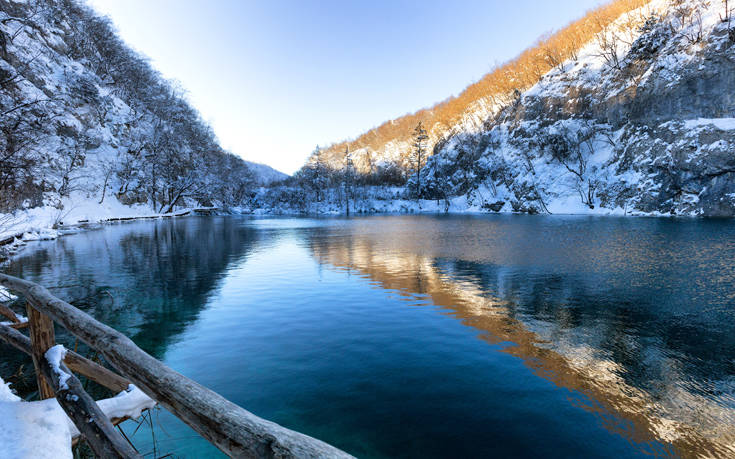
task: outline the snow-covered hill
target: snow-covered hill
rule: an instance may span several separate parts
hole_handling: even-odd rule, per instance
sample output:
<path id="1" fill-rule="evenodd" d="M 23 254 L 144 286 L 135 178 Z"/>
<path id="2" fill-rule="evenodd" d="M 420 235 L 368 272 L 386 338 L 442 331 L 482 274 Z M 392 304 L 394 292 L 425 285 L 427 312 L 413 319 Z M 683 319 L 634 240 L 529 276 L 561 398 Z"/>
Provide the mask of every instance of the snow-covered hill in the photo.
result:
<path id="1" fill-rule="evenodd" d="M 539 213 L 580 213 L 721 216 L 735 216 L 735 23 L 725 1 L 683 0 L 653 0 L 610 21 L 590 41 L 567 53 L 573 57 L 558 62 L 529 89 L 515 91 L 511 97 L 491 107 L 480 104 L 469 107 L 460 121 L 446 129 L 439 139 L 433 139 L 433 152 L 419 176 L 414 171 L 401 195 L 400 209 L 446 208 L 452 211 L 475 210 Z M 373 198 L 362 199 L 362 191 L 356 192 L 352 210 L 396 209 L 389 193 L 372 190 Z M 370 152 L 370 164 L 410 155 L 412 141 L 386 143 L 383 151 Z M 308 210 L 326 208 L 334 211 L 346 197 L 337 192 L 337 205 L 300 206 Z M 351 154 L 357 172 L 364 170 L 362 149 Z M 330 156 L 326 167 L 343 168 L 345 163 Z M 308 185 L 305 197 L 295 196 L 297 203 L 313 201 Z M 302 175 L 313 175 L 314 157 Z M 405 204 L 413 198 L 415 206 Z"/>
<path id="2" fill-rule="evenodd" d="M 245 162 L 253 173 L 257 183 L 264 185 L 266 185 L 286 179 L 288 175 L 264 164 L 247 161 Z"/>
<path id="3" fill-rule="evenodd" d="M 95 221 L 103 218 L 171 212 L 184 207 L 216 206 L 225 207 L 240 205 L 258 183 L 280 178 L 280 174 L 262 165 L 250 165 L 220 147 L 211 130 L 173 84 L 166 81 L 140 56 L 121 41 L 108 19 L 100 17 L 80 0 L 0 0 L 0 191 L 0 239 L 20 231 L 50 227 L 59 222 Z"/>
<path id="4" fill-rule="evenodd" d="M 445 140 L 425 170 L 425 194 L 439 197 L 466 193 L 470 201 L 488 209 L 532 212 L 575 213 L 605 212 L 721 216 L 735 216 L 735 31 L 725 18 L 723 4 L 696 0 L 654 0 L 648 5 L 621 18 L 605 30 L 604 34 L 580 50 L 578 59 L 568 61 L 544 76 L 539 83 L 487 121 L 481 133 L 458 133 Z"/>

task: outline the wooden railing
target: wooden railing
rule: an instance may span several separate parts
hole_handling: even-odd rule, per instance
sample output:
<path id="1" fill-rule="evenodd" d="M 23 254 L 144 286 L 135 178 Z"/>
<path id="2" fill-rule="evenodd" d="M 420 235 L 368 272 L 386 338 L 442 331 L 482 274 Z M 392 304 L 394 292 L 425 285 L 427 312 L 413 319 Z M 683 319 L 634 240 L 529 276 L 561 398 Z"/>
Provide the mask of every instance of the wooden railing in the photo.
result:
<path id="1" fill-rule="evenodd" d="M 140 457 L 107 418 L 73 375 L 63 384 L 45 354 L 55 344 L 53 323 L 57 323 L 102 355 L 118 374 L 71 351 L 67 351 L 61 370 L 69 373 L 76 372 L 116 392 L 123 390 L 132 382 L 150 397 L 184 422 L 227 455 L 234 457 L 352 457 L 346 453 L 312 437 L 293 431 L 258 417 L 203 386 L 175 371 L 137 347 L 129 338 L 64 301 L 53 296 L 41 285 L 0 273 L 0 285 L 24 296 L 27 302 L 29 338 L 15 328 L 23 328 L 11 310 L 0 310 L 0 315 L 8 316 L 15 325 L 0 325 L 0 339 L 32 357 L 35 366 L 40 398 L 55 397 L 98 457 Z"/>

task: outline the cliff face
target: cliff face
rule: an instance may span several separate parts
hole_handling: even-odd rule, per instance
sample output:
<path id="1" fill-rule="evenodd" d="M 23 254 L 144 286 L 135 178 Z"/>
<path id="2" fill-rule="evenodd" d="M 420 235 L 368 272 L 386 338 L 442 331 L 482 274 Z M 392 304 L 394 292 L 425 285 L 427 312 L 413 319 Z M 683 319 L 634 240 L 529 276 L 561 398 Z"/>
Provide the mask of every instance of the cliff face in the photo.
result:
<path id="1" fill-rule="evenodd" d="M 515 101 L 487 120 L 480 133 L 457 133 L 437 145 L 434 154 L 424 171 L 425 195 L 436 198 L 465 194 L 470 202 L 487 209 L 525 212 L 578 213 L 603 212 L 722 216 L 735 216 L 735 25 L 724 20 L 724 7 L 718 2 L 653 0 L 649 6 L 632 12 L 641 19 L 634 29 L 623 29 L 623 17 L 580 51 L 577 59 L 568 61 L 546 74 L 536 86 L 516 97 Z"/>

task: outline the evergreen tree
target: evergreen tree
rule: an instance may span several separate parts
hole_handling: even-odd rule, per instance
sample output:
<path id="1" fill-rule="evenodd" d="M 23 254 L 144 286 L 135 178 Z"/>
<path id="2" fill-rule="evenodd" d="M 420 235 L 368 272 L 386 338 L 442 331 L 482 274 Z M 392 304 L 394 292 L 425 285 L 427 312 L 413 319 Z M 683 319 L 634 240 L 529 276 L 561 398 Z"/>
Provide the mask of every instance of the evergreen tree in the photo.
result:
<path id="1" fill-rule="evenodd" d="M 416 175 L 416 194 L 417 200 L 420 195 L 421 187 L 421 170 L 426 163 L 427 149 L 426 142 L 428 139 L 427 131 L 424 129 L 421 121 L 419 121 L 413 132 L 414 140 L 413 146 L 414 148 L 410 157 L 411 166 Z"/>

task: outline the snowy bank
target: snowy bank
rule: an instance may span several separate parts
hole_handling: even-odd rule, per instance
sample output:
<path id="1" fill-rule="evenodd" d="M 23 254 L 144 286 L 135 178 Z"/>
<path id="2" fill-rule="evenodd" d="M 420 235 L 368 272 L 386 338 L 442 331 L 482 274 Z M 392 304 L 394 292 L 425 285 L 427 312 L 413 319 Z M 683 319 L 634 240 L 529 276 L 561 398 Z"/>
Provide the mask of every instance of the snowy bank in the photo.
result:
<path id="1" fill-rule="evenodd" d="M 41 401 L 25 402 L 12 392 L 9 385 L 0 378 L 0 446 L 0 458 L 64 459 L 73 457 L 71 448 L 72 440 L 79 432 L 54 398 Z M 142 410 L 154 408 L 155 402 L 132 384 L 127 391 L 122 392 L 114 397 L 98 401 L 98 405 L 109 419 L 128 417 L 134 419 L 140 417 Z"/>

